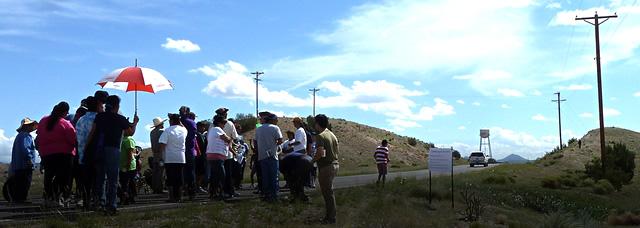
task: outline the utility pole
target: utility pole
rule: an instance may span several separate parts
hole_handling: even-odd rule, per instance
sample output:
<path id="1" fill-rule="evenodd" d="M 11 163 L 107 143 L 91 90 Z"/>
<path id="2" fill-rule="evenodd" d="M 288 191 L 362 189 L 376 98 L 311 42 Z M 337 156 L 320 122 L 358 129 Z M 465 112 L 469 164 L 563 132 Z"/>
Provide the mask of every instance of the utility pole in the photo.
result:
<path id="1" fill-rule="evenodd" d="M 558 125 L 559 130 L 559 134 L 560 146 L 559 145 L 560 150 L 562 150 L 563 144 L 562 136 L 561 117 L 561 102 L 563 102 L 567 100 L 565 99 L 561 99 L 560 96 L 560 92 L 557 92 L 553 94 L 556 94 L 557 96 L 557 100 L 552 100 L 552 102 L 556 102 L 558 105 L 558 119 L 559 127 Z"/>
<path id="2" fill-rule="evenodd" d="M 603 172 L 607 171 L 606 170 L 606 165 L 605 158 L 606 160 L 605 151 L 605 142 L 604 121 L 603 104 L 602 93 L 601 70 L 600 53 L 599 30 L 599 26 L 611 18 L 617 18 L 617 14 L 606 16 L 599 16 L 596 11 L 594 17 L 580 17 L 580 18 L 576 16 L 575 20 L 582 20 L 594 26 L 595 28 L 596 57 L 597 71 L 598 100 L 599 102 L 599 113 L 600 135 L 601 156 L 602 168 Z M 595 22 L 588 21 L 593 19 Z M 598 21 L 603 18 L 605 20 Z"/>
<path id="3" fill-rule="evenodd" d="M 258 95 L 259 81 L 261 81 L 263 80 L 259 78 L 259 76 L 264 74 L 264 72 L 261 72 L 257 71 L 250 74 L 255 75 L 254 79 L 256 83 L 256 116 L 254 117 L 258 118 L 259 108 L 258 101 Z"/>
<path id="4" fill-rule="evenodd" d="M 320 89 L 314 87 L 314 88 L 308 90 L 313 93 L 313 115 L 315 118 L 316 112 L 316 94 Z"/>

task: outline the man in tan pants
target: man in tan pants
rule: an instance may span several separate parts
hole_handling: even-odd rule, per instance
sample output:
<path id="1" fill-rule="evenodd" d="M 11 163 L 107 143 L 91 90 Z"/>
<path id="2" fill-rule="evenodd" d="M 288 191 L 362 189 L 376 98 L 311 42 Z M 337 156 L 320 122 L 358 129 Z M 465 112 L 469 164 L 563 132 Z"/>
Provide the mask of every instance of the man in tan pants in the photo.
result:
<path id="1" fill-rule="evenodd" d="M 316 138 L 316 145 L 317 151 L 313 161 L 317 162 L 319 170 L 318 179 L 321 192 L 325 201 L 326 213 L 325 218 L 322 219 L 321 223 L 326 224 L 336 224 L 336 203 L 333 188 L 333 181 L 337 174 L 339 167 L 338 156 L 339 152 L 338 141 L 335 135 L 327 128 L 329 124 L 328 118 L 324 114 L 320 114 L 315 117 L 315 126 L 319 133 Z"/>

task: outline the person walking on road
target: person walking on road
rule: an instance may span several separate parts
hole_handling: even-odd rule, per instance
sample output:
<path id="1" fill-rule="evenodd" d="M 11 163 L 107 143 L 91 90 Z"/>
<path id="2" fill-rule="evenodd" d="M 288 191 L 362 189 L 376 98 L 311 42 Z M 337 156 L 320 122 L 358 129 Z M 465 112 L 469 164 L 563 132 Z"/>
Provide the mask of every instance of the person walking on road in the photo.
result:
<path id="1" fill-rule="evenodd" d="M 378 171 L 378 179 L 375 185 L 379 185 L 382 178 L 382 186 L 384 187 L 386 180 L 387 170 L 387 166 L 390 160 L 389 159 L 389 153 L 388 142 L 385 138 L 385 140 L 382 140 L 381 145 L 377 147 L 374 153 L 374 156 L 376 163 Z"/>
<path id="2" fill-rule="evenodd" d="M 328 129 L 329 121 L 328 117 L 323 114 L 315 115 L 315 126 L 319 133 L 317 136 L 316 143 L 317 151 L 314 157 L 314 161 L 316 161 L 319 169 L 318 180 L 321 192 L 325 201 L 326 213 L 325 217 L 321 221 L 322 224 L 336 224 L 336 203 L 333 188 L 333 182 L 337 174 L 339 167 L 338 157 L 339 153 L 338 140 L 334 134 Z"/>

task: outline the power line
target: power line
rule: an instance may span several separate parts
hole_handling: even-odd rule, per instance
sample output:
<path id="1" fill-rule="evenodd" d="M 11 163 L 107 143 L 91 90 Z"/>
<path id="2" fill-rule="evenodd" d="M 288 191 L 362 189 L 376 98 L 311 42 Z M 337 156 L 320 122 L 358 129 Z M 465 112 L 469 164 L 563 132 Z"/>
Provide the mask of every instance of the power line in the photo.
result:
<path id="1" fill-rule="evenodd" d="M 611 18 L 617 18 L 617 14 L 606 16 L 599 16 L 596 11 L 594 17 L 576 17 L 575 20 L 582 20 L 594 26 L 595 28 L 596 59 L 597 71 L 598 100 L 599 106 L 599 113 L 600 135 L 601 153 L 602 169 L 604 173 L 606 171 L 605 154 L 605 143 L 604 120 L 602 90 L 601 70 L 600 49 L 599 26 Z M 593 24 L 589 19 L 590 20 L 594 20 Z M 605 20 L 598 21 L 603 18 Z"/>

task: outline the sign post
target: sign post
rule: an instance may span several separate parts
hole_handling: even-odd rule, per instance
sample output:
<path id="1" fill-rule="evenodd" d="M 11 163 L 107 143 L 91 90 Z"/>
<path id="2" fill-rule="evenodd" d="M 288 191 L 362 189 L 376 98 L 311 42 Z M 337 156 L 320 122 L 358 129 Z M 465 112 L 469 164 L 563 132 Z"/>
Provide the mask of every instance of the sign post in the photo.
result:
<path id="1" fill-rule="evenodd" d="M 431 148 L 429 152 L 428 166 L 429 170 L 429 203 L 431 204 L 432 193 L 431 190 L 432 189 L 431 184 L 431 174 L 445 174 L 450 173 L 451 177 L 451 191 L 452 199 L 451 197 L 452 209 L 454 206 L 454 199 L 453 178 L 453 174 L 452 149 L 444 148 Z"/>

